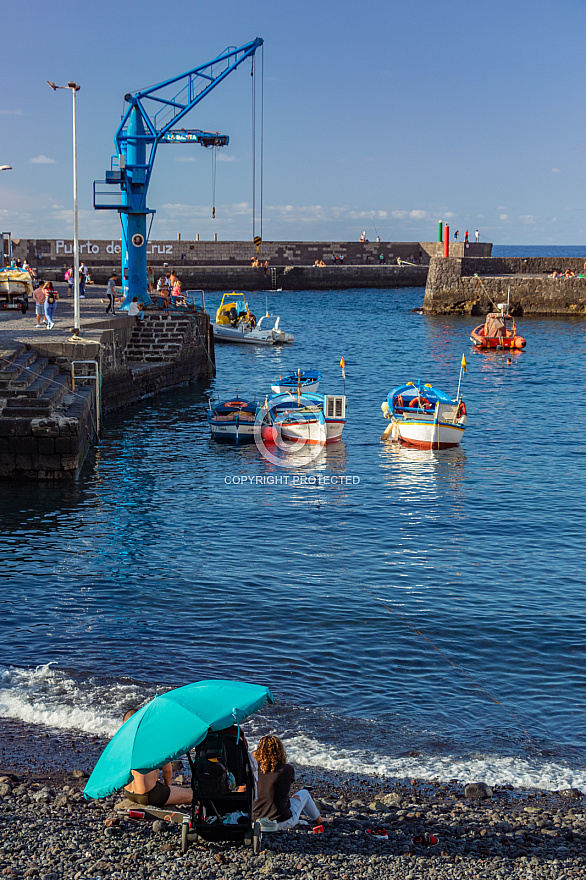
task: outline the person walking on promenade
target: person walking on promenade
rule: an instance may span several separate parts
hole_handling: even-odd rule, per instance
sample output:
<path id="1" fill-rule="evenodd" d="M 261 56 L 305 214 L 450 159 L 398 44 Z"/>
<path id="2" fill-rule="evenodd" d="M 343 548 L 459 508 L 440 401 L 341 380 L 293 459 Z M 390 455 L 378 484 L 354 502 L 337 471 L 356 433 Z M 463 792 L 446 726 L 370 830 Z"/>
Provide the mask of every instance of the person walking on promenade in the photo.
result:
<path id="1" fill-rule="evenodd" d="M 36 321 L 35 330 L 42 329 L 44 321 L 45 287 L 46 286 L 42 285 L 34 289 L 33 294 L 33 298 L 35 302 L 35 309 Z"/>
<path id="2" fill-rule="evenodd" d="M 82 262 L 79 269 L 79 288 L 80 298 L 85 298 L 85 289 L 87 270 L 84 263 Z"/>
<path id="3" fill-rule="evenodd" d="M 54 325 L 53 317 L 55 312 L 58 295 L 57 291 L 55 291 L 51 282 L 46 282 L 43 286 L 45 296 L 44 311 L 47 324 L 47 329 L 52 329 Z"/>
<path id="4" fill-rule="evenodd" d="M 468 243 L 469 239 L 469 233 L 467 229 L 465 233 L 465 237 L 464 239 L 465 243 Z"/>
<path id="5" fill-rule="evenodd" d="M 74 268 L 72 265 L 65 273 L 64 277 L 68 284 L 68 291 L 67 296 L 70 297 L 73 295 L 74 281 Z"/>
<path id="6" fill-rule="evenodd" d="M 116 290 L 117 274 L 113 272 L 108 281 L 107 286 L 108 305 L 106 309 L 106 314 L 110 314 L 115 315 L 115 302 Z"/>

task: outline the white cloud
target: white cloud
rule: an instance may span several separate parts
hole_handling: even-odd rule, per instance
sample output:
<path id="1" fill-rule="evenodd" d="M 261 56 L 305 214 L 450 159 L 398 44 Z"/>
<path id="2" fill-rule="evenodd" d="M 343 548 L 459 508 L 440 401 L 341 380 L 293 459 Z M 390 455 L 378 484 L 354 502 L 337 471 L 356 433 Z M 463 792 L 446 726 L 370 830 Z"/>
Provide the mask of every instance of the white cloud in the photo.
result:
<path id="1" fill-rule="evenodd" d="M 554 167 L 551 169 L 551 173 L 561 173 L 560 169 L 556 167 Z"/>
<path id="2" fill-rule="evenodd" d="M 531 225 L 536 223 L 536 219 L 533 215 L 527 214 L 529 215 L 522 215 L 518 218 L 522 223 L 527 225 Z"/>
<path id="3" fill-rule="evenodd" d="M 505 221 L 508 220 L 508 214 L 504 213 L 499 214 L 499 218 L 501 221 Z"/>
<path id="4" fill-rule="evenodd" d="M 427 218 L 427 211 L 423 210 L 416 209 L 409 212 L 409 217 L 412 219 L 421 220 Z"/>
<path id="5" fill-rule="evenodd" d="M 23 115 L 23 111 L 19 109 L 15 110 L 0 110 L 0 115 L 16 115 L 20 116 Z"/>
<path id="6" fill-rule="evenodd" d="M 55 164 L 56 160 L 46 156 L 44 154 L 40 154 L 40 155 L 29 160 L 31 164 Z"/>
<path id="7" fill-rule="evenodd" d="M 186 162 L 193 163 L 197 162 L 197 161 L 196 157 L 192 156 L 177 156 L 179 157 L 175 157 L 175 161 L 178 162 Z"/>
<path id="8" fill-rule="evenodd" d="M 217 155 L 217 161 L 220 162 L 232 162 L 236 160 L 235 156 L 230 154 L 226 154 L 220 151 Z"/>

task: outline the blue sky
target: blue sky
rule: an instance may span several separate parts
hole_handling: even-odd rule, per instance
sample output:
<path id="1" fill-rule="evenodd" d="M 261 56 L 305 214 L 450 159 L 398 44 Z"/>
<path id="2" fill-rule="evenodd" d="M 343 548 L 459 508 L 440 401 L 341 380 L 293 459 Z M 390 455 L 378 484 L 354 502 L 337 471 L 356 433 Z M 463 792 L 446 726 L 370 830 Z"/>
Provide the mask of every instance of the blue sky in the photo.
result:
<path id="1" fill-rule="evenodd" d="M 169 78 L 212 59 L 228 46 L 239 46 L 260 35 L 264 40 L 264 124 L 263 239 L 357 240 L 363 228 L 372 241 L 378 233 L 383 240 L 435 240 L 438 219 L 499 244 L 581 244 L 586 237 L 586 148 L 583 39 L 586 32 L 585 2 L 502 2 L 466 5 L 412 0 L 372 0 L 361 5 L 343 0 L 255 0 L 223 0 L 217 3 L 102 0 L 48 4 L 22 0 L 3 9 L 3 86 L 0 98 L 0 164 L 11 164 L 13 171 L 0 172 L 0 222 L 16 237 L 72 237 L 71 95 L 66 91 L 53 92 L 45 82 L 78 81 L 78 122 L 80 238 L 120 238 L 118 213 L 93 211 L 92 181 L 104 177 L 123 107 L 123 94 Z M 211 152 L 197 146 L 162 145 L 158 152 L 149 193 L 149 207 L 156 210 L 151 238 L 212 238 L 215 232 L 220 240 L 252 239 L 251 80 L 247 63 L 226 80 L 185 119 L 186 126 L 229 134 L 231 143 L 217 156 L 216 219 L 212 219 Z"/>

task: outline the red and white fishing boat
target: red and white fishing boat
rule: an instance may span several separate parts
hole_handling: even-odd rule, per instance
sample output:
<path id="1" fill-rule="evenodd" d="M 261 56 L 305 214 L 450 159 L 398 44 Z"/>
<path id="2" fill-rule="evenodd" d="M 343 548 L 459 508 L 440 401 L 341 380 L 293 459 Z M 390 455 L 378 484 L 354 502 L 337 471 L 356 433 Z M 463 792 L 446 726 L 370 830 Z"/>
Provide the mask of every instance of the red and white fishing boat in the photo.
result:
<path id="1" fill-rule="evenodd" d="M 265 413 L 263 423 L 273 426 L 283 439 L 315 445 L 323 445 L 341 441 L 346 418 L 346 395 L 322 395 L 309 392 L 300 394 L 284 393 L 270 395 L 264 405 Z"/>

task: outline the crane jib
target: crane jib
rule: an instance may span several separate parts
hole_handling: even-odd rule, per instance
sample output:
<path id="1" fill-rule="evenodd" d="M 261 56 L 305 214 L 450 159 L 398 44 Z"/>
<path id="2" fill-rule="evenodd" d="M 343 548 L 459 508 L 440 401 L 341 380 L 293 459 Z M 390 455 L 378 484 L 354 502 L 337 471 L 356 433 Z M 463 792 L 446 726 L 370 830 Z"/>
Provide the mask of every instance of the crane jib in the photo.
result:
<path id="1" fill-rule="evenodd" d="M 116 152 L 103 181 L 94 181 L 94 208 L 119 211 L 122 225 L 121 246 L 123 290 L 124 297 L 121 308 L 125 309 L 135 296 L 146 305 L 150 302 L 146 283 L 147 229 L 147 215 L 155 213 L 146 206 L 147 193 L 157 148 L 160 143 L 195 143 L 212 148 L 226 146 L 230 137 L 217 132 L 183 129 L 177 124 L 220 83 L 263 45 L 263 39 L 258 38 L 240 47 L 227 49 L 213 60 L 149 88 L 124 96 L 128 105 L 115 136 Z M 112 185 L 119 187 L 119 191 L 112 196 Z"/>

